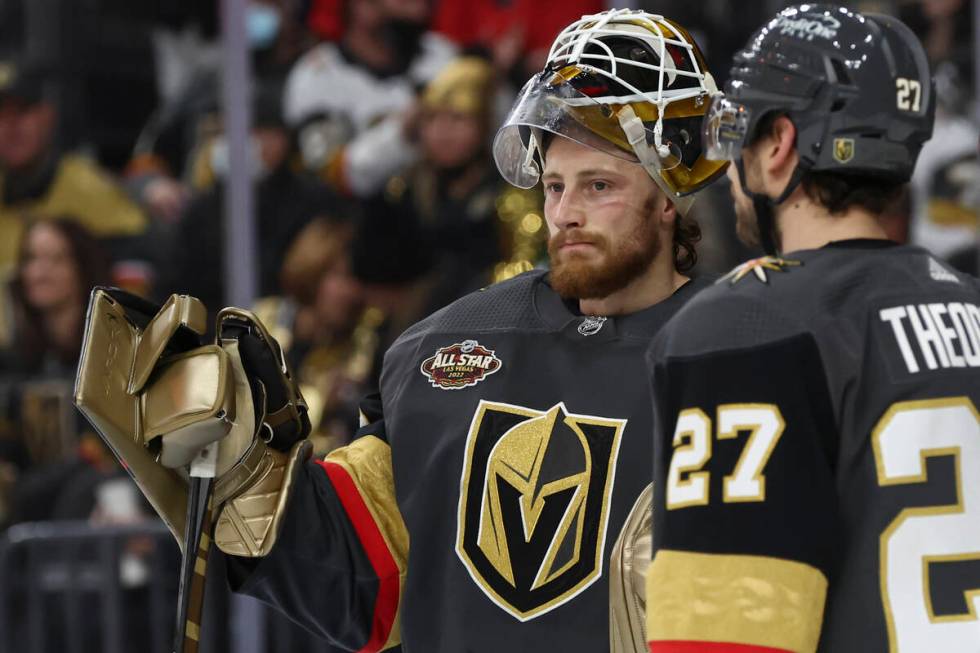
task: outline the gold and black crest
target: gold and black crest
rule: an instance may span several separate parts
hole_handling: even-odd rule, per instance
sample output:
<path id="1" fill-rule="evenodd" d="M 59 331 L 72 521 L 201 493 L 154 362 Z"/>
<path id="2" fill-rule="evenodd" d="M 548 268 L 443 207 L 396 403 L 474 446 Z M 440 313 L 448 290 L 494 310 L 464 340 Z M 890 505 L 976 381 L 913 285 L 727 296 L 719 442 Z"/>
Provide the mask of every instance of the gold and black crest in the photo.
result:
<path id="1" fill-rule="evenodd" d="M 473 579 L 492 601 L 521 621 L 529 620 L 568 601 L 599 578 L 617 454 L 626 420 L 571 414 L 561 402 L 545 412 L 508 404 L 480 401 L 469 432 L 461 482 L 456 551 Z"/>
<path id="2" fill-rule="evenodd" d="M 836 161 L 842 164 L 847 164 L 853 159 L 855 152 L 855 141 L 851 138 L 835 138 L 833 145 L 833 156 Z"/>

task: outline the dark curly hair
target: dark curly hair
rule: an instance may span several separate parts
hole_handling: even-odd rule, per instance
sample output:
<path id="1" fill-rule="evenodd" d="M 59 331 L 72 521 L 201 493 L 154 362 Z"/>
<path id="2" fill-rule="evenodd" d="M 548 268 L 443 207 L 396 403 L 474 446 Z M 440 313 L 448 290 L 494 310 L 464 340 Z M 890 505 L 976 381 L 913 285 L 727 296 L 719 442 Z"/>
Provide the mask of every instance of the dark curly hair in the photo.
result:
<path id="1" fill-rule="evenodd" d="M 672 247 L 676 270 L 680 273 L 688 273 L 696 266 L 698 258 L 696 248 L 697 243 L 702 239 L 702 231 L 697 221 L 692 218 L 678 215 L 675 224 Z"/>
<path id="2" fill-rule="evenodd" d="M 839 172 L 819 171 L 805 171 L 801 178 L 801 186 L 808 197 L 825 208 L 832 215 L 842 215 L 852 208 L 858 207 L 876 215 L 881 214 L 886 208 L 897 200 L 903 191 L 905 184 L 864 174 L 844 174 Z M 775 135 L 775 123 L 778 118 L 788 115 L 774 110 L 761 119 L 751 143 L 754 144 L 767 135 Z"/>

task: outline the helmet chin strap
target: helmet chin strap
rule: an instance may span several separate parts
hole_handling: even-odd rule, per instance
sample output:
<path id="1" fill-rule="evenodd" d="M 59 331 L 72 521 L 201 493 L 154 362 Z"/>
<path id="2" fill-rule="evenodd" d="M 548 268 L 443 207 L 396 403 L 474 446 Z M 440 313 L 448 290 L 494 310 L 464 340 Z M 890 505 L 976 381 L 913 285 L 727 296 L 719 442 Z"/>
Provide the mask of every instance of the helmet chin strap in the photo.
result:
<path id="1" fill-rule="evenodd" d="M 618 111 L 618 120 L 625 135 L 640 163 L 658 186 L 673 203 L 679 215 L 683 216 L 687 214 L 695 199 L 693 195 L 685 196 L 680 196 L 669 188 L 660 173 L 663 168 L 660 157 L 669 155 L 669 147 L 658 142 L 651 146 L 647 141 L 646 129 L 642 121 L 635 113 L 631 106 L 627 104 Z M 656 132 L 656 141 L 660 140 L 659 132 Z"/>
<path id="2" fill-rule="evenodd" d="M 743 193 L 752 200 L 760 235 L 760 243 L 767 256 L 779 256 L 779 248 L 776 237 L 775 208 L 784 202 L 798 187 L 807 168 L 798 163 L 787 185 L 779 196 L 774 199 L 763 193 L 757 193 L 749 190 L 747 186 L 747 179 L 745 174 L 743 158 L 739 157 L 734 163 L 737 171 L 739 183 Z"/>

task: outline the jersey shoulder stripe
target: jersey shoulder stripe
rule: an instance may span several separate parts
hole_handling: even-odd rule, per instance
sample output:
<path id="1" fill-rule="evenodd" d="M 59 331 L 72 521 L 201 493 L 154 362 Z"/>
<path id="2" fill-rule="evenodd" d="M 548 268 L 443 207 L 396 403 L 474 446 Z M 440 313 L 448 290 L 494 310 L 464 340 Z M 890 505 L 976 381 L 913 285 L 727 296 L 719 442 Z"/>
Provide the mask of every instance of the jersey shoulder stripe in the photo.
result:
<path id="1" fill-rule="evenodd" d="M 372 436 L 364 436 L 347 446 L 330 453 L 325 460 L 317 462 L 324 470 L 335 490 L 379 581 L 369 640 L 357 653 L 375 653 L 400 643 L 398 616 L 408 557 L 408 533 L 397 507 L 391 468 L 391 451 L 386 443 Z"/>

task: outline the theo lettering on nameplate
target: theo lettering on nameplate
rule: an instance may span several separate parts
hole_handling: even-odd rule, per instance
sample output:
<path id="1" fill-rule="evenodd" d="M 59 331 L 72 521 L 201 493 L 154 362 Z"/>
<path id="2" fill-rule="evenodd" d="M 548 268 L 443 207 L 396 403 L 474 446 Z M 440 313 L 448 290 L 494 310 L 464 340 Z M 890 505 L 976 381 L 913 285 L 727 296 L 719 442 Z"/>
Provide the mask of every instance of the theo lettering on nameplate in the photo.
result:
<path id="1" fill-rule="evenodd" d="M 909 374 L 915 374 L 925 371 L 955 368 L 980 368 L 980 306 L 959 302 L 945 303 L 909 304 L 880 309 L 879 316 L 882 321 L 890 325 L 895 344 Z"/>

